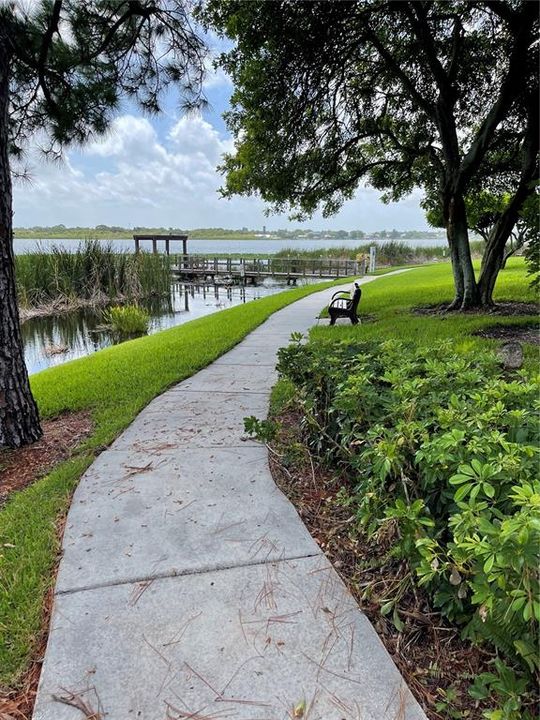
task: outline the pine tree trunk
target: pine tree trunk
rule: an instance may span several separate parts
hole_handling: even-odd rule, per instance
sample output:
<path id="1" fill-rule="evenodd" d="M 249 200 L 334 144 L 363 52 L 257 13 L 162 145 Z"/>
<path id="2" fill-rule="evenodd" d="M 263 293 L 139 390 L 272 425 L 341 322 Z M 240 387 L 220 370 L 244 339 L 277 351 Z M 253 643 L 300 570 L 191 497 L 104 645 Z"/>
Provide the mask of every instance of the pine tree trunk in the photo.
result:
<path id="1" fill-rule="evenodd" d="M 21 336 L 16 294 L 12 228 L 12 194 L 8 147 L 9 71 L 10 59 L 7 49 L 8 45 L 0 27 L 0 301 L 1 305 L 0 326 L 0 447 L 16 448 L 35 441 L 42 435 L 37 408 L 30 390 L 28 375 L 25 363 Z"/>

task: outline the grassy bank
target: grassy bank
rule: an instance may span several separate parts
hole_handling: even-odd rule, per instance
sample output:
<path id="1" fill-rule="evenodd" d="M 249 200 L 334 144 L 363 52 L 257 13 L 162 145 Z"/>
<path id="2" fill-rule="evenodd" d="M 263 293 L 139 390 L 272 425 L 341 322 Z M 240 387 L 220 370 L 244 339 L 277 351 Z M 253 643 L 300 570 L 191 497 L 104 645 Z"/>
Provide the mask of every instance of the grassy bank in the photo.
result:
<path id="1" fill-rule="evenodd" d="M 190 230 L 163 228 L 138 228 L 134 229 L 104 226 L 95 228 L 54 226 L 56 227 L 28 228 L 14 228 L 14 240 L 21 239 L 39 240 L 44 239 L 75 240 L 129 240 L 133 241 L 133 234 L 164 235 L 175 234 L 179 235 L 187 234 L 190 239 L 235 240 L 254 240 L 265 239 L 255 230 L 245 231 L 220 228 L 206 228 Z"/>
<path id="2" fill-rule="evenodd" d="M 30 381 L 43 418 L 80 410 L 91 411 L 95 429 L 75 456 L 26 489 L 12 496 L 0 513 L 0 686 L 12 686 L 19 681 L 31 658 L 40 629 L 43 615 L 43 599 L 52 582 L 58 547 L 56 524 L 68 508 L 71 495 L 82 473 L 97 453 L 114 439 L 155 396 L 206 366 L 233 346 L 275 311 L 309 294 L 336 284 L 331 282 L 293 289 L 220 312 L 163 332 L 106 349 L 87 357 L 34 375 Z"/>
<path id="3" fill-rule="evenodd" d="M 347 238 L 360 240 L 365 238 L 367 234 L 360 231 L 343 232 L 339 231 L 284 230 L 272 231 L 263 234 L 260 230 L 253 229 L 203 228 L 188 229 L 172 228 L 145 228 L 141 227 L 133 228 L 126 228 L 115 226 L 99 225 L 93 228 L 85 227 L 68 227 L 64 225 L 48 226 L 39 226 L 28 228 L 14 228 L 14 237 L 24 239 L 127 239 L 133 239 L 133 233 L 164 235 L 175 234 L 179 235 L 187 234 L 189 238 L 227 240 L 231 239 L 246 240 L 286 239 L 290 240 L 299 239 L 342 239 Z M 444 238 L 444 232 L 435 230 L 417 230 L 402 233 L 402 239 L 414 238 L 429 239 Z"/>
<path id="4" fill-rule="evenodd" d="M 413 308 L 449 303 L 453 297 L 453 280 L 449 263 L 412 269 L 402 274 L 380 279 L 375 283 L 364 288 L 359 308 L 360 315 L 369 315 L 375 322 L 366 322 L 354 328 L 350 325 L 339 325 L 332 328 L 320 325 L 311 331 L 312 338 L 331 337 L 335 339 L 358 337 L 365 339 L 396 339 L 428 345 L 437 340 L 454 339 L 464 347 L 493 347 L 496 341 L 473 335 L 486 327 L 498 325 L 529 325 L 537 320 L 536 316 L 506 316 L 471 313 L 458 313 L 427 315 L 412 313 Z M 525 263 L 522 258 L 511 258 L 499 276 L 494 295 L 495 302 L 534 302 L 538 295 L 529 286 Z M 535 358 L 535 348 L 525 347 L 527 357 Z"/>
<path id="5" fill-rule="evenodd" d="M 69 302 L 71 300 L 95 302 L 125 298 L 134 299 L 170 293 L 170 262 L 166 256 L 147 253 L 140 254 L 115 252 L 112 243 L 104 244 L 92 240 L 81 244 L 71 253 L 60 247 L 53 247 L 50 253 L 30 253 L 16 256 L 16 278 L 19 303 L 21 307 L 34 307 L 61 300 Z"/>

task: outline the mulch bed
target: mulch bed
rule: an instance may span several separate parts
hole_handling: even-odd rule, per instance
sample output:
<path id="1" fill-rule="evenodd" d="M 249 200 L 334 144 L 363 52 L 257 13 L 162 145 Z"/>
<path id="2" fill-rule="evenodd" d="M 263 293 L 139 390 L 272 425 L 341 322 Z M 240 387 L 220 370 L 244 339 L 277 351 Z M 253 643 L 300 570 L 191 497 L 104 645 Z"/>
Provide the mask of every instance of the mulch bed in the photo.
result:
<path id="1" fill-rule="evenodd" d="M 538 325 L 534 326 L 499 326 L 495 326 L 483 329 L 472 334 L 486 338 L 504 341 L 514 341 L 538 345 L 540 345 L 540 328 Z"/>
<path id="2" fill-rule="evenodd" d="M 453 311 L 448 311 L 448 304 L 440 304 L 413 308 L 412 313 L 418 315 L 433 315 L 437 316 L 446 315 L 475 315 L 504 316 L 511 317 L 520 316 L 537 315 L 540 311 L 540 304 L 532 302 L 519 302 L 501 302 L 491 308 Z"/>
<path id="3" fill-rule="evenodd" d="M 14 450 L 0 450 L 0 506 L 4 503 L 10 494 L 29 485 L 57 464 L 71 456 L 73 450 L 92 432 L 92 421 L 88 412 L 65 413 L 56 418 L 42 422 L 43 435 L 41 439 L 29 446 Z"/>
<path id="4" fill-rule="evenodd" d="M 459 630 L 448 623 L 430 606 L 427 595 L 408 581 L 409 569 L 406 563 L 388 556 L 398 529 L 390 524 L 370 538 L 363 536 L 350 509 L 339 504 L 336 497 L 342 488 L 347 488 L 348 480 L 318 466 L 308 454 L 298 450 L 301 439 L 299 434 L 300 414 L 292 410 L 282 414 L 279 419 L 283 426 L 270 449 L 270 465 L 275 482 L 293 503 L 312 535 L 338 572 L 373 625 L 413 693 L 431 720 L 446 720 L 450 715 L 438 711 L 435 704 L 445 700 L 445 690 L 451 687 L 456 696 L 447 705 L 454 711 L 460 711 L 466 720 L 481 720 L 484 708 L 468 695 L 468 688 L 475 676 L 492 669 L 489 663 L 493 656 L 488 650 L 476 647 L 460 639 Z M 380 609 L 382 601 L 394 597 L 403 592 L 399 602 L 399 617 L 404 626 L 402 632 L 397 631 L 391 616 L 382 615 Z M 298 448 L 290 455 L 290 447 Z"/>

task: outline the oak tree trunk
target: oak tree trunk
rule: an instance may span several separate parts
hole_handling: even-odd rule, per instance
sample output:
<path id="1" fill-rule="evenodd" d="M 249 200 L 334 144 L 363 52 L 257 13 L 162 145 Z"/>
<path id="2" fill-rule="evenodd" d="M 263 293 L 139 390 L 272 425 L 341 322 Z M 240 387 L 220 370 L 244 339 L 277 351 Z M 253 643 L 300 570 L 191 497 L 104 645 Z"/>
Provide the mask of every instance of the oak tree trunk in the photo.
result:
<path id="1" fill-rule="evenodd" d="M 9 53 L 9 40 L 0 26 L 0 303 L 1 307 L 0 324 L 0 447 L 16 448 L 35 441 L 42 435 L 36 403 L 31 394 L 27 370 L 25 365 L 16 293 L 14 260 L 12 240 L 12 194 L 8 147 L 9 73 L 10 60 Z"/>
<path id="2" fill-rule="evenodd" d="M 498 275 L 505 262 L 505 246 L 518 221 L 520 212 L 524 203 L 533 191 L 534 184 L 538 182 L 539 168 L 539 112 L 538 95 L 537 90 L 529 95 L 527 99 L 528 112 L 526 129 L 521 148 L 521 166 L 519 183 L 508 205 L 491 230 L 486 246 L 479 283 L 479 290 L 482 302 L 486 305 L 493 305 L 492 295 Z"/>
<path id="3" fill-rule="evenodd" d="M 481 298 L 475 276 L 470 250 L 466 212 L 464 198 L 457 194 L 450 197 L 445 203 L 445 210 L 444 215 L 446 219 L 447 235 L 454 278 L 455 292 L 455 297 L 449 308 L 465 310 L 481 306 Z"/>
<path id="4" fill-rule="evenodd" d="M 499 272 L 503 266 L 504 258 L 504 250 L 506 238 L 490 238 L 484 252 L 482 267 L 479 283 L 479 289 L 483 305 L 490 308 L 494 305 L 493 298 L 493 293 Z"/>

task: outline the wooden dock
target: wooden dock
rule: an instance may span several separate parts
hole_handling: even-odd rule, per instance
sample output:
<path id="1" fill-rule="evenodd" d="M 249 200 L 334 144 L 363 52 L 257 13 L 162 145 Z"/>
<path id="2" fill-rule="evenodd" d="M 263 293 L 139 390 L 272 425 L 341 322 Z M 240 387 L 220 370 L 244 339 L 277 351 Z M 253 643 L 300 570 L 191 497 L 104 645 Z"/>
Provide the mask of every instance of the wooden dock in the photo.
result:
<path id="1" fill-rule="evenodd" d="M 365 273 L 365 264 L 353 260 L 330 258 L 297 258 L 293 257 L 261 258 L 222 258 L 188 254 L 174 256 L 172 270 L 176 277 L 192 280 L 198 279 L 214 282 L 219 278 L 224 279 L 228 278 L 235 283 L 255 284 L 259 281 L 272 277 L 294 283 L 299 279 L 335 279 L 354 276 Z"/>

